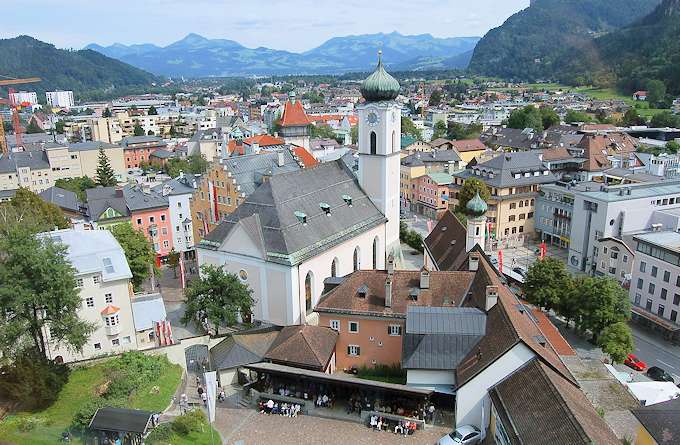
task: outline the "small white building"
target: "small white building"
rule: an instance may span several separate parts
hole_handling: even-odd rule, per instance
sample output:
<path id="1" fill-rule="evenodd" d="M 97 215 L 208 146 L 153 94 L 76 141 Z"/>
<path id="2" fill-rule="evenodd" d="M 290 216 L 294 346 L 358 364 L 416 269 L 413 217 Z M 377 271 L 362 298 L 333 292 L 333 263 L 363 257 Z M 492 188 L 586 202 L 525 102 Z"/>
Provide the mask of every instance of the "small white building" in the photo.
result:
<path id="1" fill-rule="evenodd" d="M 122 248 L 110 232 L 106 230 L 82 231 L 71 229 L 64 229 L 40 234 L 44 238 L 50 237 L 53 241 L 63 244 L 67 247 L 67 258 L 76 270 L 75 275 L 82 302 L 78 315 L 81 319 L 93 323 L 96 327 L 81 352 L 75 352 L 66 347 L 57 345 L 51 342 L 47 346 L 47 357 L 60 362 L 70 362 L 87 359 L 101 355 L 117 353 L 137 349 L 137 343 L 131 303 L 132 287 L 130 280 L 132 275 Z M 45 337 L 49 339 L 49 328 L 46 328 Z"/>
<path id="2" fill-rule="evenodd" d="M 34 105 L 38 103 L 37 94 L 34 92 L 18 91 L 20 92 L 14 92 L 9 94 L 10 101 L 14 104 L 20 105 L 24 103 L 27 103 L 31 105 Z"/>
<path id="3" fill-rule="evenodd" d="M 70 109 L 74 106 L 74 97 L 72 91 L 59 91 L 46 92 L 46 101 L 50 106 L 55 107 Z"/>

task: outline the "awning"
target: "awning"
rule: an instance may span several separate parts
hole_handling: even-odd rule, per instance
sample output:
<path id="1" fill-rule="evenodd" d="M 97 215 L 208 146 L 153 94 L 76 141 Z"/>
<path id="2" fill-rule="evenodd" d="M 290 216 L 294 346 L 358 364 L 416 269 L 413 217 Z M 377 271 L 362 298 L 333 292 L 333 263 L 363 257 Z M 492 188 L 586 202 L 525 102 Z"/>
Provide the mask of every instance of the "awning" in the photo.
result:
<path id="1" fill-rule="evenodd" d="M 677 325 L 658 316 L 651 313 L 640 307 L 634 306 L 632 308 L 632 312 L 646 319 L 667 330 L 673 332 L 680 330 L 680 326 Z"/>
<path id="2" fill-rule="evenodd" d="M 120 408 L 116 408 L 104 407 L 97 410 L 89 425 L 89 429 L 101 431 L 120 432 L 127 432 L 144 434 L 151 420 L 152 413 L 148 411 Z"/>
<path id="3" fill-rule="evenodd" d="M 335 384 L 361 387 L 412 395 L 416 396 L 425 397 L 430 395 L 434 392 L 429 389 L 414 388 L 406 385 L 387 383 L 376 381 L 363 379 L 343 374 L 327 374 L 322 372 L 309 370 L 276 364 L 263 362 L 242 366 L 245 368 L 260 372 L 273 374 L 284 375 L 297 378 L 304 377 L 315 380 Z"/>

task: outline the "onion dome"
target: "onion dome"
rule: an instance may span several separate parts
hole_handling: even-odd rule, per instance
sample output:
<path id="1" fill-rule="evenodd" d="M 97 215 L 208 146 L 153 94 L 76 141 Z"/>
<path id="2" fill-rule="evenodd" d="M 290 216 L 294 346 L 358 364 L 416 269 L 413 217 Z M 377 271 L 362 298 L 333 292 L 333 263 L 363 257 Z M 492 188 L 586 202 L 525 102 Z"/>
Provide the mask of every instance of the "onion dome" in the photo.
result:
<path id="1" fill-rule="evenodd" d="M 473 198 L 469 200 L 466 206 L 468 213 L 476 216 L 480 216 L 486 213 L 488 207 L 486 203 L 480 196 L 478 191 Z"/>
<path id="2" fill-rule="evenodd" d="M 363 98 L 368 102 L 375 102 L 395 99 L 399 95 L 400 87 L 398 81 L 385 70 L 382 61 L 382 51 L 378 52 L 378 64 L 376 70 L 367 78 L 363 82 L 360 89 Z"/>

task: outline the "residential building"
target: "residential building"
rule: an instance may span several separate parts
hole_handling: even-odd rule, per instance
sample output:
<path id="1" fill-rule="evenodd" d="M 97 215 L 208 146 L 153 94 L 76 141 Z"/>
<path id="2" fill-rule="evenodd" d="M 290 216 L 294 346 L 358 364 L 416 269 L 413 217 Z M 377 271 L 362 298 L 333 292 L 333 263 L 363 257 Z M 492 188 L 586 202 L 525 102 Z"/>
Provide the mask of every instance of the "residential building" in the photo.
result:
<path id="1" fill-rule="evenodd" d="M 280 133 L 286 143 L 303 147 L 308 150 L 310 149 L 310 143 L 309 126 L 311 122 L 305 112 L 301 102 L 297 100 L 295 92 L 291 91 L 287 102 L 285 103 L 280 121 Z"/>
<path id="2" fill-rule="evenodd" d="M 187 252 L 192 251 L 194 247 L 192 205 L 193 198 L 201 179 L 201 175 L 185 174 L 181 172 L 179 177 L 167 181 L 153 189 L 156 193 L 160 193 L 168 199 L 168 205 L 170 217 L 170 226 L 172 230 L 173 243 L 173 247 L 176 252 Z"/>
<path id="3" fill-rule="evenodd" d="M 59 207 L 63 212 L 66 217 L 73 219 L 82 219 L 86 214 L 86 205 L 80 201 L 74 192 L 53 186 L 38 194 L 43 200 Z"/>
<path id="4" fill-rule="evenodd" d="M 47 157 L 44 151 L 27 151 L 25 152 L 15 152 L 0 156 L 0 190 L 13 190 L 23 187 L 29 189 L 35 193 L 39 193 L 53 186 L 52 171 Z"/>
<path id="5" fill-rule="evenodd" d="M 130 213 L 130 218 L 132 223 L 132 227 L 143 232 L 152 245 L 154 250 L 158 256 L 163 257 L 167 255 L 174 248 L 173 235 L 173 229 L 170 216 L 169 201 L 168 197 L 163 195 L 162 191 L 158 192 L 145 185 L 128 185 L 123 188 L 123 194 L 126 205 Z"/>
<path id="6" fill-rule="evenodd" d="M 635 265 L 633 269 L 630 290 L 630 296 L 633 306 L 632 311 L 634 320 L 653 328 L 663 333 L 665 338 L 676 343 L 680 343 L 680 322 L 677 317 L 680 310 L 680 233 L 673 231 L 654 231 L 632 236 L 635 247 Z"/>
<path id="7" fill-rule="evenodd" d="M 470 166 L 463 172 L 454 174 L 454 182 L 451 186 L 449 206 L 453 208 L 458 205 L 457 196 L 467 178 L 475 178 L 485 183 L 490 191 L 487 216 L 493 247 L 521 245 L 527 237 L 534 238 L 534 223 L 535 201 L 543 185 L 555 182 L 557 178 L 541 160 L 540 154 L 533 152 L 516 152 L 514 153 L 505 153 L 490 160 Z"/>
<path id="8" fill-rule="evenodd" d="M 445 173 L 450 175 L 458 172 L 465 167 L 465 163 L 463 163 L 456 150 L 441 150 L 439 151 L 431 150 L 426 152 L 416 151 L 412 154 L 402 158 L 400 162 L 400 200 L 403 207 L 412 211 L 418 211 L 418 202 L 420 190 L 418 182 L 420 178 L 429 173 Z"/>
<path id="9" fill-rule="evenodd" d="M 225 146 L 229 143 L 228 135 L 223 133 L 221 128 L 214 128 L 210 129 L 197 131 L 188 142 L 188 155 L 201 155 L 209 162 L 226 157 Z"/>
<path id="10" fill-rule="evenodd" d="M 105 229 L 121 223 L 130 222 L 130 213 L 125 200 L 122 188 L 114 187 L 99 187 L 86 190 L 87 206 L 87 212 L 89 219 L 93 224 L 94 228 Z"/>
<path id="11" fill-rule="evenodd" d="M 9 99 L 12 104 L 21 105 L 26 104 L 33 105 L 38 104 L 37 94 L 34 92 L 21 91 L 17 92 L 9 92 Z"/>
<path id="12" fill-rule="evenodd" d="M 160 339 L 157 334 L 158 323 L 161 323 L 167 319 L 167 315 L 164 300 L 160 293 L 152 294 L 138 294 L 133 296 L 131 302 L 138 349 L 141 350 L 162 346 Z"/>
<path id="13" fill-rule="evenodd" d="M 438 172 L 436 173 L 429 173 L 419 177 L 416 181 L 416 186 L 418 193 L 418 198 L 416 204 L 416 212 L 428 218 L 436 220 L 445 212 L 449 209 L 449 187 L 453 180 L 453 176 L 448 173 Z"/>
<path id="14" fill-rule="evenodd" d="M 130 137 L 123 138 L 120 143 L 123 149 L 123 155 L 126 169 L 139 168 L 141 164 L 150 162 L 150 155 L 155 151 L 159 149 L 164 149 L 168 146 L 162 139 L 156 136 L 128 136 Z"/>
<path id="15" fill-rule="evenodd" d="M 465 140 L 458 140 L 452 141 L 453 148 L 458 154 L 464 164 L 469 164 L 473 159 L 478 158 L 485 153 L 489 149 L 478 139 L 469 139 Z"/>
<path id="16" fill-rule="evenodd" d="M 108 118 L 103 117 L 99 118 L 94 118 L 87 121 L 90 139 L 96 142 L 103 142 L 111 144 L 116 144 L 120 142 L 125 135 L 121 127 L 118 119 L 111 117 Z"/>
<path id="17" fill-rule="evenodd" d="M 595 249 L 593 260 L 594 264 L 594 275 L 599 276 L 605 276 L 614 279 L 627 289 L 630 285 L 635 259 L 635 253 L 627 243 L 631 241 L 630 237 L 625 237 L 627 242 L 621 239 L 612 237 L 598 239 L 598 245 Z"/>
<path id="18" fill-rule="evenodd" d="M 62 108 L 69 109 L 74 106 L 74 96 L 72 91 L 64 91 L 56 90 L 58 91 L 46 92 L 46 100 L 49 105 L 55 108 Z"/>
<path id="19" fill-rule="evenodd" d="M 194 193 L 191 205 L 193 228 L 194 244 L 200 242 L 206 234 L 213 230 L 251 194 L 270 177 L 281 173 L 299 170 L 303 167 L 289 147 L 278 151 L 270 151 L 228 158 L 221 161 L 212 163 L 209 169 L 201 178 Z"/>
<path id="20" fill-rule="evenodd" d="M 636 153 L 645 167 L 644 170 L 648 174 L 666 178 L 677 178 L 680 174 L 680 160 L 678 154 L 671 154 L 663 153 L 656 155 L 645 153 Z"/>
<path id="21" fill-rule="evenodd" d="M 101 142 L 81 142 L 69 144 L 68 147 L 60 146 L 46 145 L 45 150 L 52 168 L 54 179 L 64 178 L 65 179 L 86 176 L 96 180 L 99 161 L 100 150 L 103 150 L 116 177 L 119 182 L 123 181 L 127 178 L 127 174 L 124 159 L 123 150 L 120 145 Z"/>
<path id="22" fill-rule="evenodd" d="M 66 257 L 75 269 L 76 284 L 83 304 L 76 313 L 80 319 L 94 324 L 95 328 L 81 352 L 76 352 L 67 347 L 58 345 L 50 340 L 47 348 L 47 357 L 58 362 L 70 362 L 137 349 L 137 343 L 131 303 L 132 291 L 130 280 L 132 275 L 122 248 L 109 231 L 79 231 L 72 228 L 39 234 L 44 238 L 50 238 L 55 242 L 64 244 L 67 248 Z M 45 329 L 46 338 L 50 339 L 48 325 Z"/>
<path id="23" fill-rule="evenodd" d="M 347 369 L 355 367 L 382 365 L 395 365 L 401 362 L 408 308 L 413 305 L 427 307 L 452 307 L 460 305 L 475 275 L 465 271 L 441 272 L 394 270 L 392 262 L 385 270 L 362 270 L 340 278 L 328 280 L 326 291 L 314 310 L 319 315 L 319 326 L 331 327 L 338 332 L 337 351 L 336 361 L 338 368 Z"/>
<path id="24" fill-rule="evenodd" d="M 535 230 L 538 238 L 550 244 L 565 248 L 569 247 L 571 240 L 570 236 L 572 223 L 574 200 L 574 195 L 573 186 L 567 183 L 559 182 L 555 184 L 547 184 L 542 187 L 542 192 L 537 197 L 535 203 Z"/>

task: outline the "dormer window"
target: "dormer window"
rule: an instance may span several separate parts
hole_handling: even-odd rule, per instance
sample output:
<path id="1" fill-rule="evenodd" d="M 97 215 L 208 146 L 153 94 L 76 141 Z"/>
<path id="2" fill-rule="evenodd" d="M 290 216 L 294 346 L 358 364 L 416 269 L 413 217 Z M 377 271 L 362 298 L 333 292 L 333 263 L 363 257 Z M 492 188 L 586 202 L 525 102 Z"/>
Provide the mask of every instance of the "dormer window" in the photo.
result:
<path id="1" fill-rule="evenodd" d="M 307 215 L 303 212 L 299 211 L 295 211 L 294 213 L 299 222 L 306 226 L 307 223 Z"/>
<path id="2" fill-rule="evenodd" d="M 409 299 L 412 301 L 417 301 L 418 299 L 419 294 L 420 290 L 419 289 L 414 287 L 415 288 L 412 288 L 409 294 Z"/>
<path id="3" fill-rule="evenodd" d="M 360 298 L 366 298 L 366 297 L 368 293 L 368 286 L 365 284 L 358 288 L 357 292 L 357 296 Z"/>
<path id="4" fill-rule="evenodd" d="M 320 208 L 324 211 L 326 215 L 330 215 L 331 213 L 331 208 L 329 204 L 323 202 L 321 203 L 320 204 Z"/>
<path id="5" fill-rule="evenodd" d="M 348 195 L 343 195 L 342 197 L 346 204 L 350 207 L 352 207 L 352 197 Z"/>

